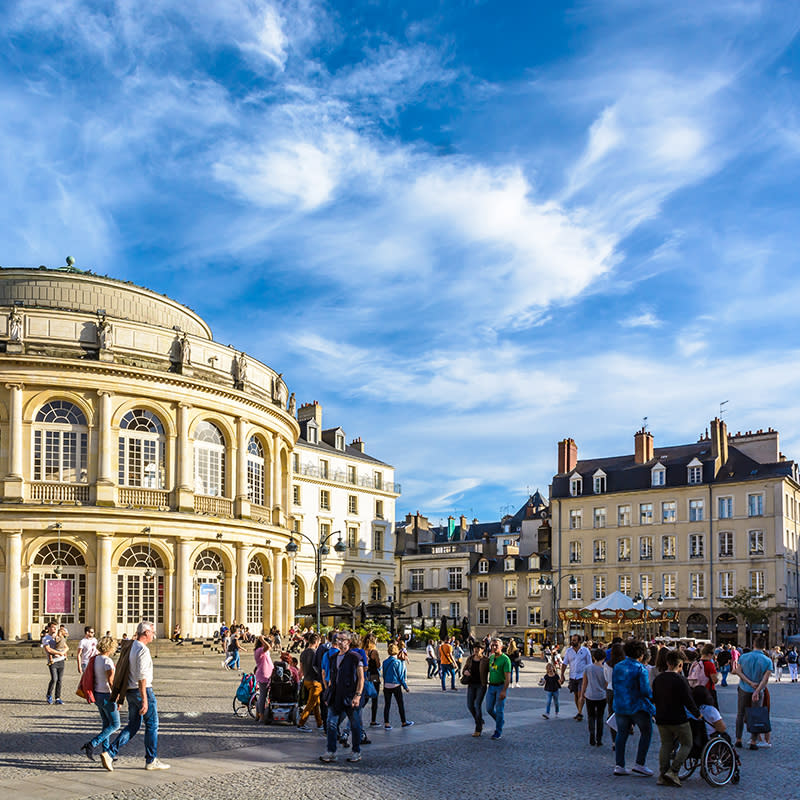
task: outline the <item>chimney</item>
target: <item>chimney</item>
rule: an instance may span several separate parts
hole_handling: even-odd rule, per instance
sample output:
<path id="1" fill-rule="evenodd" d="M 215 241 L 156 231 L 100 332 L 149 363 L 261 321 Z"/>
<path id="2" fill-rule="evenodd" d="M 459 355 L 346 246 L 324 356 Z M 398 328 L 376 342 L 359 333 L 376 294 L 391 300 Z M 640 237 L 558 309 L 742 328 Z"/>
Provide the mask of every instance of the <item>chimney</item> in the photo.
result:
<path id="1" fill-rule="evenodd" d="M 643 428 L 635 433 L 635 446 L 634 459 L 636 464 L 645 464 L 654 458 L 654 447 L 652 434 Z"/>
<path id="2" fill-rule="evenodd" d="M 462 514 L 460 517 L 460 524 L 462 537 L 464 537 L 467 531 L 469 526 L 466 517 Z"/>
<path id="3" fill-rule="evenodd" d="M 728 442 L 727 427 L 723 420 L 715 417 L 711 422 L 711 453 L 714 460 L 714 475 L 716 477 L 720 469 L 728 460 Z"/>
<path id="4" fill-rule="evenodd" d="M 350 443 L 351 447 L 356 449 L 363 454 L 365 451 L 365 446 L 363 440 L 359 437 L 355 439 Z"/>
<path id="5" fill-rule="evenodd" d="M 558 474 L 565 474 L 571 472 L 575 467 L 577 463 L 577 446 L 574 440 L 570 438 L 567 438 L 558 442 Z"/>
<path id="6" fill-rule="evenodd" d="M 303 403 L 298 410 L 297 420 L 300 424 L 312 420 L 316 422 L 321 432 L 322 428 L 322 409 L 320 404 L 316 400 L 311 403 Z"/>

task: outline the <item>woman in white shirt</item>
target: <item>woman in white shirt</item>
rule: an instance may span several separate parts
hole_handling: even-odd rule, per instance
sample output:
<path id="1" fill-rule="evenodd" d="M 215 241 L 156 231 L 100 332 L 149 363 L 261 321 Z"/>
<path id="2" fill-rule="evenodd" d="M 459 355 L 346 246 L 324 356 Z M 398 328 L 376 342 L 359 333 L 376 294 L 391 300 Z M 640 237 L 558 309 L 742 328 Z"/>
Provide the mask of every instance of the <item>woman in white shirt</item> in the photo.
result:
<path id="1" fill-rule="evenodd" d="M 97 655 L 86 665 L 94 670 L 94 682 L 93 689 L 96 705 L 99 711 L 103 727 L 102 731 L 90 741 L 84 744 L 80 748 L 90 760 L 94 760 L 93 750 L 102 743 L 103 751 L 108 751 L 110 736 L 120 728 L 120 717 L 116 703 L 111 700 L 111 688 L 114 678 L 115 665 L 109 654 L 116 652 L 117 642 L 111 637 L 106 636 L 101 638 L 97 645 Z"/>

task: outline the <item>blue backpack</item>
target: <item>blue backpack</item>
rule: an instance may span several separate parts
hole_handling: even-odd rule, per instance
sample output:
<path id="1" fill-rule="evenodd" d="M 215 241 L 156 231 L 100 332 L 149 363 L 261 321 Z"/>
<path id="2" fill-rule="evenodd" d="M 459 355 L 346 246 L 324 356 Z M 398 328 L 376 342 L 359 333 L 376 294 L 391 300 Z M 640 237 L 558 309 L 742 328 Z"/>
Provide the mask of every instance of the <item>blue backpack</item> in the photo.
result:
<path id="1" fill-rule="evenodd" d="M 236 696 L 239 701 L 243 703 L 248 703 L 255 690 L 255 677 L 253 673 L 249 674 L 245 673 L 242 677 L 240 684 L 236 691 Z"/>

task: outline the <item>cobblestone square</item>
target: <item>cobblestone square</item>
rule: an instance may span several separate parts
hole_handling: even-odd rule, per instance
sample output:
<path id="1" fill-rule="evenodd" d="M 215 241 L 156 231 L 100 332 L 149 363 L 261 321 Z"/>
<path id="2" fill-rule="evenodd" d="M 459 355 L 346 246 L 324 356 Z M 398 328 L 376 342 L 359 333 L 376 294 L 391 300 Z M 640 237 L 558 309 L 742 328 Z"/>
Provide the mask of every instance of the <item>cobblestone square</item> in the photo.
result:
<path id="1" fill-rule="evenodd" d="M 543 720 L 544 696 L 537 683 L 543 671 L 541 661 L 526 660 L 520 689 L 510 689 L 506 709 L 506 730 L 501 741 L 490 741 L 491 725 L 480 739 L 471 737 L 472 723 L 465 706 L 465 689 L 442 692 L 438 679 L 426 680 L 423 654 L 411 651 L 410 694 L 406 695 L 407 716 L 417 724 L 402 730 L 393 709 L 393 730 L 367 728 L 372 744 L 364 746 L 362 763 L 348 765 L 340 749 L 338 763 L 324 766 L 317 758 L 325 750 L 323 738 L 316 733 L 304 734 L 284 725 L 258 726 L 250 719 L 234 717 L 231 703 L 240 675 L 222 670 L 218 659 L 171 656 L 155 659 L 155 687 L 160 715 L 159 756 L 173 767 L 165 773 L 145 772 L 141 732 L 123 751 L 113 773 L 104 772 L 99 762 L 90 763 L 77 748 L 99 730 L 99 714 L 72 693 L 78 680 L 73 662 L 66 669 L 63 706 L 47 706 L 43 697 L 48 676 L 43 661 L 3 661 L 0 674 L 0 786 L 8 798 L 43 798 L 56 794 L 63 800 L 86 798 L 116 799 L 250 797 L 319 798 L 322 784 L 326 795 L 351 797 L 462 798 L 479 786 L 482 793 L 494 786 L 507 795 L 552 793 L 560 797 L 606 797 L 646 799 L 666 797 L 680 790 L 656 786 L 654 778 L 612 777 L 613 756 L 609 746 L 589 748 L 586 724 L 573 721 L 570 695 L 562 689 L 560 718 Z M 797 797 L 799 776 L 796 755 L 800 740 L 800 684 L 771 682 L 774 747 L 757 751 L 741 750 L 741 783 L 723 789 L 727 796 Z M 736 688 L 720 689 L 720 706 L 731 731 L 735 720 Z M 683 788 L 696 797 L 720 797 L 720 793 L 695 774 Z M 647 765 L 656 767 L 659 736 L 655 730 Z M 377 719 L 382 721 L 382 698 Z"/>

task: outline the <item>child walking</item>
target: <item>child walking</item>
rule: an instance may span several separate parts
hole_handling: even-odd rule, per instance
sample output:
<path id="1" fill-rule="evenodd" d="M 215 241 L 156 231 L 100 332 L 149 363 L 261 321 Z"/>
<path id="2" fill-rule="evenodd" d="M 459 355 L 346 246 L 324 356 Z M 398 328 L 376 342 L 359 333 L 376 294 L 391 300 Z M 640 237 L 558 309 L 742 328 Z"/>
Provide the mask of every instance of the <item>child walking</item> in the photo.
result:
<path id="1" fill-rule="evenodd" d="M 551 704 L 554 703 L 555 709 L 555 715 L 557 718 L 559 711 L 559 702 L 558 693 L 561 686 L 562 682 L 556 672 L 554 665 L 548 662 L 546 666 L 546 673 L 541 682 L 543 686 L 547 698 L 546 711 L 542 716 L 546 719 L 550 718 L 550 714 Z"/>
<path id="2" fill-rule="evenodd" d="M 589 746 L 602 746 L 602 740 L 605 711 L 607 696 L 607 682 L 603 667 L 606 656 L 605 650 L 598 648 L 592 651 L 592 658 L 593 662 L 584 673 L 581 689 L 581 693 L 586 703 L 589 732 Z"/>

